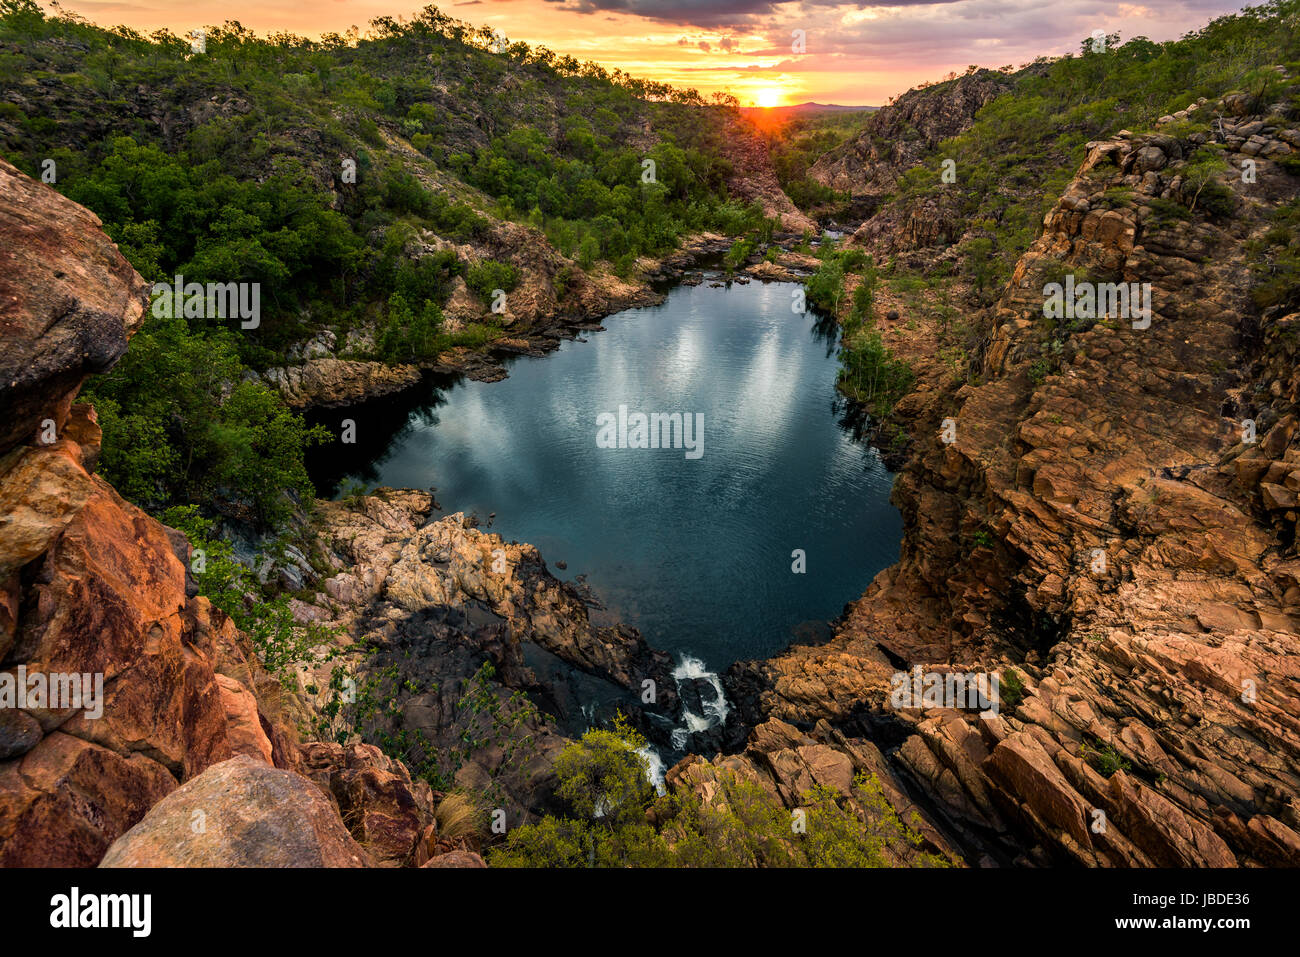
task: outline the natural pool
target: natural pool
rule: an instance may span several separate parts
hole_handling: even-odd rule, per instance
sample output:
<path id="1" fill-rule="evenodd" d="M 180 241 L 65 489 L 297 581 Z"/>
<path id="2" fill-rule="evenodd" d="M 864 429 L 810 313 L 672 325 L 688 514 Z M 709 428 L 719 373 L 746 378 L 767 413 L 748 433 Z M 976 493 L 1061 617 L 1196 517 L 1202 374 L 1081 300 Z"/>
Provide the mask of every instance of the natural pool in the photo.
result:
<path id="1" fill-rule="evenodd" d="M 659 306 L 628 310 L 604 320 L 605 328 L 544 357 L 508 359 L 509 378 L 497 383 L 436 378 L 395 399 L 328 414 L 322 421 L 357 420 L 355 458 L 340 458 L 337 447 L 311 465 L 322 494 L 335 494 L 344 480 L 397 487 L 435 488 L 444 512 L 474 513 L 504 538 L 534 543 L 559 577 L 583 575 L 612 615 L 640 628 L 651 644 L 719 672 L 736 660 L 770 656 L 798 637 L 814 639 L 898 552 L 902 519 L 888 500 L 893 477 L 870 447 L 854 439 L 836 392 L 835 326 L 792 308 L 797 284 L 678 285 Z M 655 419 L 655 433 L 677 448 L 638 448 L 637 413 L 681 414 L 682 430 Z M 804 551 L 805 572 L 794 572 L 795 549 Z"/>

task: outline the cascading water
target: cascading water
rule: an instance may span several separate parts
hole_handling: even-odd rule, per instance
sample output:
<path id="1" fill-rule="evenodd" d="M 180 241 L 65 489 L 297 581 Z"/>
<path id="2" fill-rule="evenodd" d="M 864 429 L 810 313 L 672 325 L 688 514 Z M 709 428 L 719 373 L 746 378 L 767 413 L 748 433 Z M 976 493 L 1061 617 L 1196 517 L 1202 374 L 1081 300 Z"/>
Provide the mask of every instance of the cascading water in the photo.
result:
<path id="1" fill-rule="evenodd" d="M 679 698 L 683 703 L 683 723 L 673 730 L 671 736 L 672 746 L 679 751 L 685 748 L 691 734 L 706 731 L 723 724 L 730 709 L 725 697 L 719 675 L 708 670 L 700 659 L 684 654 L 673 674 Z M 690 706 L 698 702 L 698 712 Z"/>
<path id="2" fill-rule="evenodd" d="M 681 724 L 670 732 L 671 749 L 680 752 L 687 750 L 693 734 L 704 732 L 723 725 L 731 709 L 725 697 L 720 676 L 715 672 L 709 671 L 702 660 L 688 654 L 682 656 L 672 674 L 682 706 Z M 646 761 L 647 775 L 660 794 L 664 793 L 666 765 L 662 756 L 653 744 L 648 744 L 636 752 Z"/>

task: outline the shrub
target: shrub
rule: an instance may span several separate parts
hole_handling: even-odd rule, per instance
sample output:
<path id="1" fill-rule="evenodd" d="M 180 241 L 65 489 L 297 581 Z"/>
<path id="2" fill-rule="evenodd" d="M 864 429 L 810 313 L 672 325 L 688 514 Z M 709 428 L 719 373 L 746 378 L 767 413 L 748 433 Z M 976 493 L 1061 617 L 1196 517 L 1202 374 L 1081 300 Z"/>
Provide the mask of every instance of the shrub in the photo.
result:
<path id="1" fill-rule="evenodd" d="M 514 288 L 518 280 L 517 268 L 510 264 L 486 259 L 470 266 L 466 275 L 467 286 L 483 300 L 490 302 L 498 289 L 508 292 Z"/>
<path id="2" fill-rule="evenodd" d="M 1080 744 L 1080 755 L 1101 774 L 1108 778 L 1118 771 L 1131 771 L 1131 764 L 1110 745 L 1094 746 L 1085 741 Z"/>
<path id="3" fill-rule="evenodd" d="M 691 791 L 657 796 L 645 777 L 645 763 L 637 751 L 645 742 L 620 721 L 610 731 L 590 731 L 565 750 L 555 767 L 560 780 L 558 794 L 568 805 L 570 812 L 513 830 L 505 843 L 488 853 L 492 866 L 529 867 L 759 867 L 768 866 L 869 867 L 893 866 L 902 860 L 917 866 L 948 866 L 947 860 L 919 851 L 921 834 L 898 819 L 875 779 L 862 774 L 854 779 L 851 798 L 819 785 L 802 795 L 803 827 L 794 827 L 795 816 L 760 785 L 720 769 L 716 789 L 708 801 Z"/>
<path id="4" fill-rule="evenodd" d="M 1001 674 L 999 688 L 1000 705 L 1013 709 L 1023 698 L 1025 689 L 1022 677 L 1014 668 L 1005 668 Z"/>
<path id="5" fill-rule="evenodd" d="M 872 330 L 854 337 L 850 343 L 842 345 L 840 354 L 841 366 L 839 381 L 841 388 L 856 400 L 872 410 L 879 417 L 883 417 L 891 411 L 894 405 L 912 386 L 914 375 L 906 363 L 896 358 L 884 344 L 879 332 Z"/>

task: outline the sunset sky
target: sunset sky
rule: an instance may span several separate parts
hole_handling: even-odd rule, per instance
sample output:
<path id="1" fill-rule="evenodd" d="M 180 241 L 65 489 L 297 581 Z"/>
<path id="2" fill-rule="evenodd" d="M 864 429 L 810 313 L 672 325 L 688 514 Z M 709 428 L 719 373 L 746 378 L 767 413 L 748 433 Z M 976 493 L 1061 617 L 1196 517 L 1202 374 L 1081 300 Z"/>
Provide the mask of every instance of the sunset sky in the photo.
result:
<path id="1" fill-rule="evenodd" d="M 727 89 L 747 104 L 777 105 L 811 101 L 875 106 L 917 84 L 975 64 L 994 68 L 1078 49 L 1081 40 L 1096 31 L 1171 40 L 1218 15 L 1241 9 L 1242 0 L 1161 0 L 1147 4 L 1082 0 L 905 0 L 867 4 L 826 0 L 450 0 L 438 6 L 447 14 L 476 25 L 489 25 L 506 36 L 655 79 L 708 92 Z M 285 31 L 311 36 L 365 26 L 375 15 L 408 16 L 424 5 L 406 0 L 139 0 L 66 0 L 62 7 L 105 27 L 121 23 L 146 31 L 167 27 L 178 33 L 232 19 L 261 34 Z M 792 54 L 792 32 L 805 31 L 806 53 Z"/>

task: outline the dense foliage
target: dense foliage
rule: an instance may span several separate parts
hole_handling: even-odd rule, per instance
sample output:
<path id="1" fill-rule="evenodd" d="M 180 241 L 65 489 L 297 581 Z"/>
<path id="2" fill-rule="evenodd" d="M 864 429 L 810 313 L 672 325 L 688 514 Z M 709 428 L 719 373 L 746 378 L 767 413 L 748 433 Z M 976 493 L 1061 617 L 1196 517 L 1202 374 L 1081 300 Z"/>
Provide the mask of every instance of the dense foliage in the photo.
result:
<path id="1" fill-rule="evenodd" d="M 871 257 L 856 249 L 838 249 L 827 242 L 820 251 L 822 263 L 805 285 L 809 302 L 832 315 L 841 317 L 839 389 L 879 420 L 886 418 L 893 406 L 912 386 L 915 377 L 907 364 L 895 357 L 885 345 L 874 324 L 874 301 L 879 273 Z"/>
<path id="2" fill-rule="evenodd" d="M 1281 82 L 1272 65 L 1288 65 L 1293 73 L 1300 69 L 1300 32 L 1296 28 L 1300 5 L 1296 0 L 1277 0 L 1217 19 L 1177 40 L 1159 44 L 1139 35 L 1121 43 L 1118 34 L 1108 37 L 1103 49 L 1086 39 L 1079 54 L 1051 60 L 1043 58 L 1012 74 L 1012 89 L 983 107 L 970 130 L 939 144 L 921 165 L 905 173 L 893 199 L 907 203 L 956 198 L 956 213 L 968 226 L 965 243 L 980 241 L 981 249 L 963 249 L 967 276 L 991 299 L 1037 233 L 1047 209 L 1054 203 L 1084 158 L 1086 142 L 1109 137 L 1123 129 L 1140 130 L 1204 97 L 1215 98 L 1237 89 L 1251 94 L 1261 106 L 1273 102 Z M 940 174 L 944 159 L 955 160 L 957 183 L 944 185 Z M 1212 185 L 1202 196 L 1200 209 L 1221 214 Z"/>
<path id="3" fill-rule="evenodd" d="M 249 371 L 285 364 L 289 347 L 328 325 L 360 357 L 418 363 L 453 345 L 479 346 L 501 333 L 490 314 L 453 332 L 444 328 L 442 309 L 459 277 L 484 304 L 519 281 L 515 266 L 491 255 L 469 262 L 421 241 L 432 233 L 457 243 L 491 244 L 500 218 L 531 222 L 585 269 L 606 262 L 625 272 L 637 256 L 668 249 L 682 234 L 707 228 L 737 234 L 763 226 L 762 211 L 728 200 L 720 129 L 735 103 L 630 77 L 470 27 L 428 7 L 409 22 L 377 18 L 366 36 L 257 37 L 234 21 L 207 31 L 201 53 L 167 30 L 147 36 L 128 28 L 101 29 L 71 14 L 48 18 L 32 0 L 0 0 L 0 153 L 32 175 L 52 172 L 54 186 L 97 213 L 122 251 L 147 280 L 260 284 L 260 325 L 194 316 L 149 327 L 121 366 L 89 390 L 104 405 L 105 475 L 145 505 L 249 498 L 259 519 L 275 519 L 286 507 L 277 494 L 307 492 L 301 450 L 314 436 L 267 391 L 248 383 Z M 207 352 L 212 357 L 209 374 L 194 368 Z"/>
<path id="4" fill-rule="evenodd" d="M 144 505 L 159 508 L 174 502 L 208 502 L 219 498 L 251 520 L 274 526 L 288 516 L 294 501 L 307 502 L 315 494 L 303 464 L 302 452 L 309 443 L 324 441 L 329 434 L 319 427 L 309 429 L 300 417 L 289 412 L 276 392 L 256 380 L 240 378 L 243 371 L 229 330 L 215 330 L 206 335 L 188 328 L 184 320 L 148 318 L 112 374 L 95 380 L 84 394 L 96 407 L 105 436 L 101 467 L 122 495 Z"/>
<path id="5" fill-rule="evenodd" d="M 783 190 L 800 209 L 839 219 L 844 212 L 843 205 L 845 198 L 841 193 L 810 178 L 807 172 L 817 159 L 859 132 L 870 115 L 869 111 L 828 110 L 792 113 L 785 117 L 772 121 L 765 131 L 765 138 L 778 180 Z"/>
<path id="6" fill-rule="evenodd" d="M 947 866 L 947 860 L 919 851 L 921 835 L 899 819 L 885 799 L 877 781 L 864 774 L 854 779 L 851 796 L 820 785 L 803 795 L 800 808 L 792 813 L 757 783 L 720 771 L 717 792 L 708 801 L 690 792 L 658 795 L 646 776 L 645 760 L 639 752 L 646 742 L 619 721 L 612 730 L 592 730 L 566 748 L 554 765 L 559 782 L 557 793 L 568 811 L 512 831 L 506 843 L 489 854 L 492 866 L 526 867 L 895 867 L 902 859 L 915 866 Z"/>

